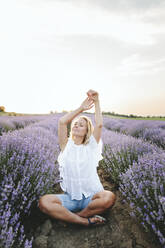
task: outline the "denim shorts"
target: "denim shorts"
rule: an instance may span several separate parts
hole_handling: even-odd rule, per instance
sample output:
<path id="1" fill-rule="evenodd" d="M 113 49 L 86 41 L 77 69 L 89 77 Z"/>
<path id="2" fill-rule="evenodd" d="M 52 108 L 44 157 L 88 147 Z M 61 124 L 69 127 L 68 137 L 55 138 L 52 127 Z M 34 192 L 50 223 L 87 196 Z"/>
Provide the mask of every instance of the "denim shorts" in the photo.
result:
<path id="1" fill-rule="evenodd" d="M 82 197 L 83 196 L 81 200 L 72 199 L 74 200 L 72 200 L 70 195 L 66 192 L 62 193 L 64 194 L 56 194 L 56 198 L 57 196 L 61 201 L 62 203 L 62 207 L 63 206 L 68 209 L 68 210 L 72 212 L 76 212 L 80 211 L 88 206 L 88 205 L 92 200 L 92 198 L 94 194 L 93 194 L 86 198 L 83 193 Z"/>

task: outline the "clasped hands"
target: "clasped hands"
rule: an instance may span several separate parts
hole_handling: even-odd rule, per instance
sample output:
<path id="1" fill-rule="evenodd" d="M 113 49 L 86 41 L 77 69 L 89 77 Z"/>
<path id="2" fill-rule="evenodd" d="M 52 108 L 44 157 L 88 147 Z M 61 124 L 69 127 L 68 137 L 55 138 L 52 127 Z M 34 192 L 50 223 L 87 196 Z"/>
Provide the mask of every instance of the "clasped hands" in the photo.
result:
<path id="1" fill-rule="evenodd" d="M 87 110 L 91 109 L 98 100 L 98 92 L 97 92 L 93 90 L 89 90 L 87 93 L 87 97 L 83 102 L 80 107 L 83 108 L 83 112 L 85 110 Z"/>

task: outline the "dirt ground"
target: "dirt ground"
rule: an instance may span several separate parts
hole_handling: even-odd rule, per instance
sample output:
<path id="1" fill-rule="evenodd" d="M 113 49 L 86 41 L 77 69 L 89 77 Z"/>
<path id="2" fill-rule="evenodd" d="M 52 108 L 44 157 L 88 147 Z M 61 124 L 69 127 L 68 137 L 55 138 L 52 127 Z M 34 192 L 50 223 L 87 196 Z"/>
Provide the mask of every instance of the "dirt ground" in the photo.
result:
<path id="1" fill-rule="evenodd" d="M 129 214 L 130 209 L 127 205 L 122 203 L 122 198 L 120 193 L 113 183 L 110 183 L 110 180 L 106 176 L 103 169 L 99 168 L 98 173 L 104 188 L 113 192 L 116 194 L 117 198 L 115 205 L 111 207 L 108 211 L 102 214 L 101 215 L 107 219 L 107 223 L 105 225 L 88 227 L 72 224 L 56 220 L 42 213 L 37 212 L 40 216 L 40 221 L 37 223 L 35 223 L 35 231 L 33 245 L 33 248 L 100 248 L 160 248 L 160 246 L 154 239 L 151 234 L 144 232 L 143 227 L 134 220 Z M 38 216 L 35 216 L 37 221 Z"/>

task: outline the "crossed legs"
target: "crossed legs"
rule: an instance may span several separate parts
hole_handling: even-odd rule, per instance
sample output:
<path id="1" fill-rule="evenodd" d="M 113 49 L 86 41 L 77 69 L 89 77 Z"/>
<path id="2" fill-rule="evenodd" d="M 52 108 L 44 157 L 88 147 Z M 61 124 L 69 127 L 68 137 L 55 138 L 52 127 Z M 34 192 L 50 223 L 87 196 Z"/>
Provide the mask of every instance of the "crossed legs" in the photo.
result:
<path id="1" fill-rule="evenodd" d="M 102 213 L 107 209 L 111 207 L 115 202 L 116 198 L 115 194 L 110 191 L 104 190 L 102 191 L 97 193 L 93 196 L 92 200 L 88 205 L 88 206 L 79 212 L 75 213 L 72 212 L 65 208 L 62 204 L 59 198 L 54 195 L 55 194 L 50 194 L 42 196 L 39 201 L 39 206 L 40 210 L 46 214 L 47 214 L 54 218 L 68 222 L 78 224 L 84 225 L 88 225 L 88 220 L 87 218 L 96 214 L 98 214 Z M 100 222 L 99 218 L 98 222 Z M 97 220 L 93 220 L 96 221 L 98 221 Z"/>

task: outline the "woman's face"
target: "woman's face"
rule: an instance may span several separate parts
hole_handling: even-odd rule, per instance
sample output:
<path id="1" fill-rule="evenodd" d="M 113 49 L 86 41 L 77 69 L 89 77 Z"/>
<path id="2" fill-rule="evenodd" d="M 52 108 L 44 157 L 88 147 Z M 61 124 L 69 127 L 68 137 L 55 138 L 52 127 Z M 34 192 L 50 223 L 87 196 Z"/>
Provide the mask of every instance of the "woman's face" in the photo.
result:
<path id="1" fill-rule="evenodd" d="M 78 136 L 84 137 L 87 132 L 87 123 L 85 119 L 81 118 L 75 121 L 74 122 L 72 128 L 72 134 Z"/>

